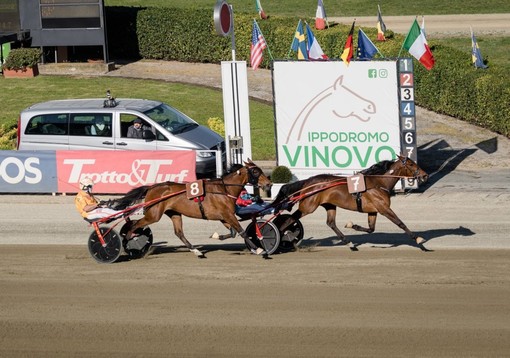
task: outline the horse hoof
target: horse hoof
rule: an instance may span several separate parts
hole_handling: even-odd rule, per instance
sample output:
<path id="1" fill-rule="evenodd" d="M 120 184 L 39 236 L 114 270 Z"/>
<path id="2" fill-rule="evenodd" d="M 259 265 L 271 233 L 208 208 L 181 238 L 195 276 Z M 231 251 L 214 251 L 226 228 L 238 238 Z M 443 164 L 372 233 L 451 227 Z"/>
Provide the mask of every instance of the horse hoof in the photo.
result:
<path id="1" fill-rule="evenodd" d="M 203 253 L 197 249 L 191 249 L 190 251 L 196 255 L 198 257 L 204 257 Z"/>
<path id="2" fill-rule="evenodd" d="M 418 237 L 415 239 L 417 244 L 420 245 L 426 242 L 426 240 L 425 239 L 421 237 Z"/>
<path id="3" fill-rule="evenodd" d="M 212 239 L 216 239 L 216 240 L 220 239 L 220 235 L 216 232 L 215 232 L 209 237 Z"/>
<path id="4" fill-rule="evenodd" d="M 352 228 L 353 226 L 353 225 L 352 221 L 348 221 L 350 222 L 346 223 L 345 228 Z"/>

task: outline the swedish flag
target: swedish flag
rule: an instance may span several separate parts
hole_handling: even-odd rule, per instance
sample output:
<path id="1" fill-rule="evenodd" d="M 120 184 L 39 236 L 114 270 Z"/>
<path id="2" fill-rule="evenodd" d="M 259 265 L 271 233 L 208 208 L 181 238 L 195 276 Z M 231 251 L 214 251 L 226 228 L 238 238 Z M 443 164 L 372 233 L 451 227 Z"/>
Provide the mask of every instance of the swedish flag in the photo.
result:
<path id="1" fill-rule="evenodd" d="M 308 60 L 308 57 L 306 41 L 302 23 L 301 20 L 299 20 L 291 47 L 292 51 L 297 52 L 298 59 L 301 60 Z"/>

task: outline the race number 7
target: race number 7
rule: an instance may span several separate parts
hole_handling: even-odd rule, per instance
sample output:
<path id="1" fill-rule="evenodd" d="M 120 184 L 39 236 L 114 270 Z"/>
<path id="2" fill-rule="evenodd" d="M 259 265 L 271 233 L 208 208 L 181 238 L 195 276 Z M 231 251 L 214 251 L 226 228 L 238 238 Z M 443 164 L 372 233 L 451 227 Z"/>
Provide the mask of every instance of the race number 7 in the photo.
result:
<path id="1" fill-rule="evenodd" d="M 348 191 L 352 194 L 353 193 L 364 192 L 366 189 L 365 182 L 363 174 L 356 174 L 358 175 L 354 175 L 347 178 Z"/>

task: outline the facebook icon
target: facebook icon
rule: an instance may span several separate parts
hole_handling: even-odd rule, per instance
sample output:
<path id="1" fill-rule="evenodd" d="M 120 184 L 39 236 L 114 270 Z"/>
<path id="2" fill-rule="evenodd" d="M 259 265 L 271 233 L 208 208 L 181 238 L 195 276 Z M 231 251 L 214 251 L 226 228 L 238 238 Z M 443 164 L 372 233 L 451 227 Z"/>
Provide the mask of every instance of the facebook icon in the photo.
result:
<path id="1" fill-rule="evenodd" d="M 368 72 L 368 77 L 371 78 L 377 78 L 377 70 L 375 69 L 369 69 Z"/>

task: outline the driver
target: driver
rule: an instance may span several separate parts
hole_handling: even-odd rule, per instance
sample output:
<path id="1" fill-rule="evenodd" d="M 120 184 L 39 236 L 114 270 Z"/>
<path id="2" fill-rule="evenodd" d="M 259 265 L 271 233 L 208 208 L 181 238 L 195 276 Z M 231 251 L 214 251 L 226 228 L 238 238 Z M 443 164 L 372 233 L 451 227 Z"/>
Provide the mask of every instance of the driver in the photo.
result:
<path id="1" fill-rule="evenodd" d="M 260 197 L 253 195 L 249 194 L 245 188 L 241 192 L 236 201 L 236 215 L 242 216 L 248 214 L 261 214 L 264 209 L 267 209 L 270 204 L 263 201 Z"/>
<path id="2" fill-rule="evenodd" d="M 90 178 L 85 177 L 80 180 L 80 190 L 75 198 L 75 204 L 76 208 L 83 218 L 89 221 L 97 220 L 121 212 L 101 205 L 99 200 L 95 198 L 92 194 L 92 190 L 94 183 Z"/>

